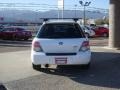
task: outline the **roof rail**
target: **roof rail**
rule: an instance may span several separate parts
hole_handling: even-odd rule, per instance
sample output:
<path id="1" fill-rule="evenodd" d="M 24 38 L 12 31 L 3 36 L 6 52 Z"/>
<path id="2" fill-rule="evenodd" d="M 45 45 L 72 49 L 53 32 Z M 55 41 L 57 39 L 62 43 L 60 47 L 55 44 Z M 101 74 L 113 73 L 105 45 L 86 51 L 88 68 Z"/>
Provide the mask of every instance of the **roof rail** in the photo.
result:
<path id="1" fill-rule="evenodd" d="M 43 21 L 45 22 L 49 20 L 48 18 L 44 18 Z"/>
<path id="2" fill-rule="evenodd" d="M 77 18 L 73 18 L 73 19 L 76 23 L 79 19 Z"/>
<path id="3" fill-rule="evenodd" d="M 76 23 L 79 19 L 83 19 L 81 18 L 39 18 L 41 19 L 45 22 L 51 19 L 61 20 L 70 19 L 75 21 Z"/>

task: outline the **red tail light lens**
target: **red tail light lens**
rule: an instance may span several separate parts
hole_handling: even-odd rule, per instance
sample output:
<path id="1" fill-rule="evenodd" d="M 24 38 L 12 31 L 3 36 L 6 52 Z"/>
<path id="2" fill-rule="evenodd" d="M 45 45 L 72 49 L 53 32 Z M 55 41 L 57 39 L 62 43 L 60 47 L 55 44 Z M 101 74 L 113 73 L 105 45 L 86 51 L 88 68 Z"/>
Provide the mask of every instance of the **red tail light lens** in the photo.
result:
<path id="1" fill-rule="evenodd" d="M 42 52 L 43 51 L 41 47 L 39 42 L 35 41 L 33 44 L 33 50 L 37 52 Z"/>
<path id="2" fill-rule="evenodd" d="M 89 41 L 84 41 L 82 44 L 82 45 L 79 51 L 86 51 L 90 50 Z"/>

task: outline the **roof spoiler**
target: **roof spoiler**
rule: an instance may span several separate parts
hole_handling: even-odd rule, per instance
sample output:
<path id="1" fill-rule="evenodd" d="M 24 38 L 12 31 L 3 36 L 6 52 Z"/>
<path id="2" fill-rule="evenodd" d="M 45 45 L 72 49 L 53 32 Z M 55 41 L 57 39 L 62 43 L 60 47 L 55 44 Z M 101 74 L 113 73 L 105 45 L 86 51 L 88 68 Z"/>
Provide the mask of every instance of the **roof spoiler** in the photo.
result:
<path id="1" fill-rule="evenodd" d="M 70 20 L 68 19 L 73 20 L 76 22 L 80 19 L 83 19 L 81 18 L 39 18 L 41 19 L 45 22 L 46 22 L 52 19 L 59 20 L 68 20 L 66 19 Z"/>

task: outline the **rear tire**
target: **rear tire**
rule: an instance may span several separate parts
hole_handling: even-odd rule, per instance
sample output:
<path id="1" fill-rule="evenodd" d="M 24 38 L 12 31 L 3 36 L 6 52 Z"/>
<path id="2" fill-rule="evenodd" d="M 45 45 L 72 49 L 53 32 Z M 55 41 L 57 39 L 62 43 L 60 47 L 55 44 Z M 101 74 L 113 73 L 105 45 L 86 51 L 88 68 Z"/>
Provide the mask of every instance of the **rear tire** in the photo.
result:
<path id="1" fill-rule="evenodd" d="M 18 35 L 13 35 L 12 37 L 12 41 L 13 40 L 19 41 L 21 39 L 16 36 Z"/>
<path id="2" fill-rule="evenodd" d="M 90 68 L 90 63 L 87 64 L 83 65 L 81 65 L 81 68 L 87 70 Z"/>
<path id="3" fill-rule="evenodd" d="M 108 34 L 107 33 L 103 33 L 103 37 L 108 37 Z"/>
<path id="4" fill-rule="evenodd" d="M 33 69 L 36 70 L 40 70 L 41 69 L 41 65 L 38 65 L 32 64 Z"/>
<path id="5" fill-rule="evenodd" d="M 26 38 L 24 40 L 26 41 L 30 38 Z"/>
<path id="6" fill-rule="evenodd" d="M 5 36 L 1 39 L 6 40 L 8 40 L 8 38 L 9 37 Z"/>

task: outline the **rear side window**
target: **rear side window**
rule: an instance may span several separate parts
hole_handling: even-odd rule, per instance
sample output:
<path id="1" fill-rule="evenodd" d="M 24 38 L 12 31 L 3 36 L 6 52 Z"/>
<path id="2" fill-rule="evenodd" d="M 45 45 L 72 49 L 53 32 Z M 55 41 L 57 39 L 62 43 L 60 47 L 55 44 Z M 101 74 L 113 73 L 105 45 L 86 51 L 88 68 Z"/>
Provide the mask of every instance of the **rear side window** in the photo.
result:
<path id="1" fill-rule="evenodd" d="M 4 28 L 3 31 L 11 31 L 11 32 L 16 30 L 13 28 Z"/>
<path id="2" fill-rule="evenodd" d="M 25 29 L 21 28 L 16 28 L 17 31 L 25 31 Z"/>
<path id="3" fill-rule="evenodd" d="M 84 27 L 89 30 L 90 30 L 90 28 L 86 26 Z"/>
<path id="4" fill-rule="evenodd" d="M 77 24 L 73 24 L 67 23 L 65 24 L 45 24 L 45 25 L 41 27 L 41 29 L 38 34 L 37 37 L 40 38 L 55 38 L 53 39 L 58 38 L 83 38 L 84 36 L 84 35 L 79 25 Z"/>

